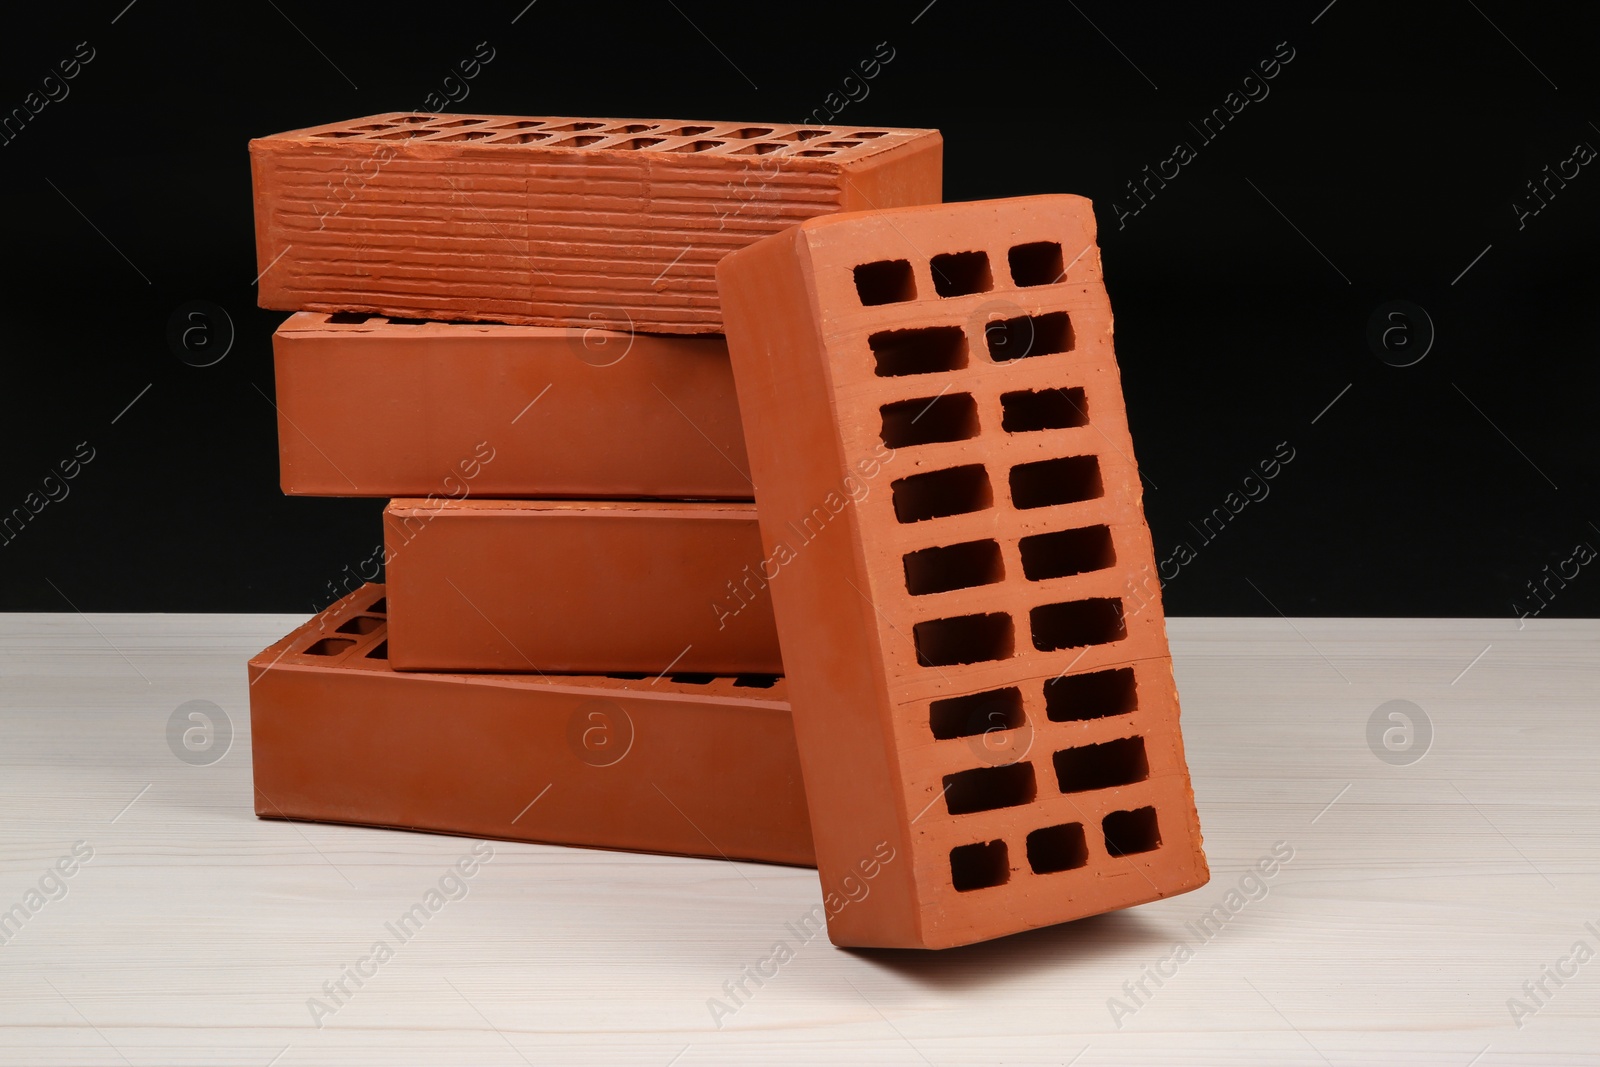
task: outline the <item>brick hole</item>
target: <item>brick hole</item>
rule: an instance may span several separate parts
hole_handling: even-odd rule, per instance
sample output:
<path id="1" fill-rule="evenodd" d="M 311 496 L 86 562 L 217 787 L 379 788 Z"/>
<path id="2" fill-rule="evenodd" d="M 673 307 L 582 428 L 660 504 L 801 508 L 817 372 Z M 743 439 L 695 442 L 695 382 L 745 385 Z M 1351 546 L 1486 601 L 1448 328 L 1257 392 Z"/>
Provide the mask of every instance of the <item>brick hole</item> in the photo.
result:
<path id="1" fill-rule="evenodd" d="M 980 463 L 909 476 L 891 483 L 891 493 L 896 516 L 902 524 L 983 510 L 993 505 L 993 497 L 987 471 Z"/>
<path id="2" fill-rule="evenodd" d="M 1013 282 L 1020 287 L 1028 287 L 1054 284 L 1062 279 L 1064 272 L 1062 252 L 1059 244 L 1055 242 L 1033 242 L 1011 247 L 1008 253 L 1008 261 Z"/>
<path id="3" fill-rule="evenodd" d="M 1044 693 L 1047 717 L 1054 722 L 1087 721 L 1127 714 L 1137 709 L 1137 690 L 1134 670 L 1130 666 L 1053 678 L 1044 683 Z"/>
<path id="4" fill-rule="evenodd" d="M 636 150 L 646 149 L 663 142 L 666 138 L 656 137 L 641 137 L 632 139 L 610 146 L 616 148 Z"/>
<path id="5" fill-rule="evenodd" d="M 914 300 L 917 294 L 913 270 L 908 260 L 881 260 L 853 267 L 853 276 L 858 296 L 864 306 L 873 306 Z"/>
<path id="6" fill-rule="evenodd" d="M 884 443 L 893 448 L 970 439 L 979 436 L 980 429 L 976 402 L 970 394 L 961 393 L 919 398 L 882 405 L 880 409 L 882 420 L 881 436 Z"/>
<path id="7" fill-rule="evenodd" d="M 367 322 L 372 316 L 363 313 L 345 312 L 338 312 L 328 315 L 327 322 L 331 324 L 361 324 Z"/>
<path id="8" fill-rule="evenodd" d="M 951 880 L 954 889 L 961 892 L 1002 885 L 1008 881 L 1010 873 L 1007 846 L 1003 839 L 988 842 L 957 846 L 950 852 Z"/>
<path id="9" fill-rule="evenodd" d="M 1017 509 L 1031 509 L 1085 501 L 1103 496 L 1104 489 L 1097 457 L 1090 455 L 1060 458 L 1017 465 L 1010 469 L 1009 480 L 1012 502 Z"/>
<path id="10" fill-rule="evenodd" d="M 868 341 L 876 361 L 876 375 L 883 377 L 905 376 L 962 369 L 968 365 L 967 337 L 959 326 L 937 326 L 920 328 L 884 331 L 870 335 Z"/>
<path id="11" fill-rule="evenodd" d="M 488 120 L 479 118 L 481 119 L 459 119 L 452 121 L 438 122 L 433 125 L 433 129 L 448 129 L 465 126 L 474 125 L 480 125 Z"/>
<path id="12" fill-rule="evenodd" d="M 365 658 L 376 660 L 387 660 L 387 642 L 385 639 L 366 653 Z"/>
<path id="13" fill-rule="evenodd" d="M 1152 807 L 1148 806 L 1137 809 L 1111 812 L 1101 821 L 1108 855 L 1118 857 L 1152 851 L 1160 847 L 1161 841 L 1156 810 Z"/>
<path id="14" fill-rule="evenodd" d="M 515 134 L 502 137 L 496 140 L 496 144 L 525 144 L 541 142 L 549 139 L 552 134 L 541 132 L 530 132 L 519 134 Z"/>
<path id="15" fill-rule="evenodd" d="M 575 122 L 560 126 L 546 127 L 550 132 L 573 132 L 597 129 L 602 127 L 605 123 L 590 121 Z"/>
<path id="16" fill-rule="evenodd" d="M 1002 394 L 1002 429 L 1009 433 L 1031 432 L 1053 429 L 1081 427 L 1088 424 L 1087 404 L 1084 389 L 1075 387 L 1029 391 L 1020 391 Z"/>
<path id="17" fill-rule="evenodd" d="M 835 154 L 834 150 L 809 149 L 793 153 L 797 156 L 810 158 L 825 157 Z"/>
<path id="18" fill-rule="evenodd" d="M 732 684 L 737 687 L 756 688 L 766 689 L 775 686 L 779 676 L 771 674 L 736 675 Z"/>
<path id="19" fill-rule="evenodd" d="M 574 148 L 586 147 L 605 140 L 603 136 L 593 135 L 579 135 L 555 142 L 551 146 Z"/>
<path id="20" fill-rule="evenodd" d="M 497 124 L 494 128 L 502 130 L 521 130 L 538 128 L 545 125 L 544 121 L 530 120 L 521 120 Z"/>
<path id="21" fill-rule="evenodd" d="M 394 325 L 425 325 L 429 320 L 417 318 L 396 317 L 392 316 L 386 318 L 388 323 Z"/>
<path id="22" fill-rule="evenodd" d="M 384 130 L 394 128 L 392 124 L 385 122 L 349 127 L 351 131 L 368 132 Z"/>
<path id="23" fill-rule="evenodd" d="M 993 540 L 980 540 L 945 546 L 928 548 L 908 553 L 902 558 L 908 592 L 913 596 L 926 595 L 997 583 L 1004 579 L 1004 568 L 999 543 Z"/>
<path id="24" fill-rule="evenodd" d="M 387 610 L 386 597 L 381 597 L 370 605 L 366 610 L 370 613 L 378 615 L 385 615 Z"/>
<path id="25" fill-rule="evenodd" d="M 985 338 L 991 359 L 998 362 L 1069 352 L 1073 348 L 1074 338 L 1069 315 L 1065 312 L 1053 312 L 1034 316 L 1025 316 L 989 322 L 985 327 Z"/>
<path id="26" fill-rule="evenodd" d="M 304 650 L 304 654 L 318 656 L 332 656 L 337 655 L 351 648 L 355 643 L 354 639 L 331 637 L 325 637 L 315 642 Z"/>
<path id="27" fill-rule="evenodd" d="M 691 153 L 707 151 L 724 145 L 726 142 L 718 140 L 697 140 L 665 150 L 666 151 L 681 153 Z"/>
<path id="28" fill-rule="evenodd" d="M 800 141 L 809 141 L 817 138 L 834 136 L 836 132 L 829 130 L 800 129 L 795 134 L 795 138 Z"/>
<path id="29" fill-rule="evenodd" d="M 987 253 L 980 251 L 934 255 L 929 262 L 936 291 L 941 298 L 990 291 L 993 287 L 993 280 Z"/>
<path id="30" fill-rule="evenodd" d="M 748 139 L 767 137 L 775 132 L 774 128 L 764 127 L 746 127 L 731 131 L 722 135 L 729 138 Z"/>
<path id="31" fill-rule="evenodd" d="M 1110 528 L 1104 524 L 1029 536 L 1020 539 L 1019 546 L 1024 575 L 1029 580 L 1040 581 L 1086 573 L 1110 567 L 1116 562 Z"/>
<path id="32" fill-rule="evenodd" d="M 1001 689 L 936 700 L 930 703 L 929 722 L 934 738 L 944 740 L 983 735 L 991 730 L 1015 729 L 1025 722 L 1022 695 L 1019 688 L 1009 687 Z"/>
<path id="33" fill-rule="evenodd" d="M 699 685 L 708 684 L 715 680 L 715 675 L 709 673 L 687 672 L 681 672 L 669 675 L 669 680 L 674 683 Z"/>
<path id="34" fill-rule="evenodd" d="M 325 131 L 312 135 L 321 138 L 341 138 L 362 137 L 362 133 L 351 131 Z M 383 129 L 387 127 L 378 127 L 378 129 Z"/>
<path id="35" fill-rule="evenodd" d="M 391 121 L 399 123 L 410 124 L 417 124 L 433 122 L 442 116 L 428 114 L 414 114 L 407 115 Z"/>
<path id="36" fill-rule="evenodd" d="M 758 142 L 736 150 L 733 154 L 769 154 L 786 147 L 784 144 L 775 142 Z"/>
<path id="37" fill-rule="evenodd" d="M 859 146 L 862 142 L 858 140 L 841 140 L 837 141 L 822 142 L 819 147 L 823 148 L 844 149 Z"/>
<path id="38" fill-rule="evenodd" d="M 429 142 L 453 142 L 483 140 L 498 136 L 495 130 L 468 130 L 437 136 L 431 137 Z"/>
<path id="39" fill-rule="evenodd" d="M 688 125 L 674 130 L 663 132 L 662 137 L 692 137 L 710 132 L 715 128 L 708 125 Z"/>
<path id="40" fill-rule="evenodd" d="M 1082 600 L 1039 606 L 1030 611 L 1030 625 L 1034 647 L 1041 651 L 1051 651 L 1109 643 L 1127 636 L 1120 598 L 1091 598 Z"/>
<path id="41" fill-rule="evenodd" d="M 604 132 L 613 135 L 642 133 L 656 129 L 657 124 L 639 123 L 634 124 L 627 124 L 609 129 Z"/>
<path id="42" fill-rule="evenodd" d="M 413 127 L 372 135 L 379 139 L 414 139 L 422 137 L 432 132 L 431 130 Z"/>
<path id="43" fill-rule="evenodd" d="M 381 628 L 384 624 L 384 619 L 365 616 L 355 616 L 345 622 L 338 627 L 336 633 L 342 633 L 363 635 L 371 633 Z"/>
<path id="44" fill-rule="evenodd" d="M 1143 737 L 1137 736 L 1057 751 L 1052 757 L 1061 793 L 1087 792 L 1144 782 L 1149 776 L 1149 768 Z"/>
<path id="45" fill-rule="evenodd" d="M 925 666 L 946 666 L 1007 659 L 1014 654 L 1014 628 L 1011 616 L 1002 612 L 961 616 L 918 623 L 913 626 L 913 641 L 920 663 Z"/>
<path id="46" fill-rule="evenodd" d="M 947 809 L 952 816 L 1030 804 L 1036 798 L 1036 782 L 1032 763 L 1024 761 L 997 767 L 975 768 L 946 775 L 943 779 Z"/>
<path id="47" fill-rule="evenodd" d="M 1030 867 L 1038 875 L 1082 868 L 1088 864 L 1088 850 L 1084 829 L 1081 823 L 1068 823 L 1034 830 L 1026 837 L 1026 850 Z"/>

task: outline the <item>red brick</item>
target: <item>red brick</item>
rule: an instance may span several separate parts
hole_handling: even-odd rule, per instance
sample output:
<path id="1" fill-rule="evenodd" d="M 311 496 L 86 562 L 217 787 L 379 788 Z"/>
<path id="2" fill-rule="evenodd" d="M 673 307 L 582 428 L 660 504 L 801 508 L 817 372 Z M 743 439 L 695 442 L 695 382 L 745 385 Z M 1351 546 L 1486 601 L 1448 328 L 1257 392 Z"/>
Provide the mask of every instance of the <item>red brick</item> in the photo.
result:
<path id="1" fill-rule="evenodd" d="M 286 310 L 353 310 L 412 317 L 692 333 L 722 332 L 713 268 L 724 254 L 808 218 L 837 211 L 939 202 L 943 143 L 937 131 L 835 126 L 824 129 L 772 124 L 391 113 L 284 133 L 251 141 L 261 305 Z"/>
<path id="2" fill-rule="evenodd" d="M 770 555 L 790 536 L 790 523 L 843 484 L 887 481 L 802 547 L 771 582 L 825 892 L 842 893 L 847 878 L 885 846 L 901 857 L 881 869 L 868 896 L 837 911 L 828 928 L 839 945 L 946 948 L 1193 890 L 1208 878 L 1186 764 L 1154 561 L 1122 398 L 1090 202 L 1074 196 L 1044 196 L 818 218 L 726 258 L 718 271 L 764 541 Z"/>
<path id="3" fill-rule="evenodd" d="M 716 679 L 701 683 L 574 676 L 406 674 L 392 670 L 385 658 L 384 586 L 369 585 L 342 600 L 251 660 L 249 665 L 252 751 L 257 815 L 422 830 L 502 839 L 806 865 L 814 861 L 784 682 L 771 676 Z"/>
<path id="4" fill-rule="evenodd" d="M 391 616 L 390 658 L 397 669 L 553 672 L 637 672 L 782 673 L 782 663 L 768 596 L 755 509 L 751 503 L 499 500 L 427 502 L 400 498 L 385 510 L 386 575 Z"/>
<path id="5" fill-rule="evenodd" d="M 725 342 L 719 336 L 677 337 L 544 327 L 450 323 L 396 323 L 360 314 L 299 313 L 274 333 L 282 486 L 291 495 L 370 496 L 663 497 L 749 499 L 752 489 Z"/>

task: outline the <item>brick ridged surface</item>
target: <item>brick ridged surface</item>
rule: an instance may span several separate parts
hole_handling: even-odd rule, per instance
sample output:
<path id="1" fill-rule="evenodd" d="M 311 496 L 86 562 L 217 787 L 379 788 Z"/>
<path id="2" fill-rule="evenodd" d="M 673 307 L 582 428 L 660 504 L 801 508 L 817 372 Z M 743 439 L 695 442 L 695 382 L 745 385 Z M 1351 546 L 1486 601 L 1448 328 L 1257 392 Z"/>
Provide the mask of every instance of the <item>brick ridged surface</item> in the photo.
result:
<path id="1" fill-rule="evenodd" d="M 947 948 L 1193 890 L 1208 878 L 1179 728 L 1179 715 L 1150 540 L 1120 387 L 1090 203 L 1075 196 L 1042 196 L 818 218 L 725 259 L 718 271 L 765 547 L 771 555 L 793 540 L 793 523 L 842 484 L 876 470 L 877 488 L 793 553 L 770 588 L 786 662 L 824 892 L 833 892 L 887 840 L 904 859 L 885 866 L 868 896 L 829 918 L 830 937 L 839 945 Z"/>
<path id="2" fill-rule="evenodd" d="M 670 675 L 655 681 L 598 676 L 404 674 L 388 665 L 385 587 L 369 585 L 349 595 L 250 661 L 251 741 L 258 816 L 359 824 L 547 843 L 808 865 L 815 861 L 783 678 L 768 675 L 715 679 Z"/>
<path id="3" fill-rule="evenodd" d="M 564 672 L 638 671 L 651 678 L 663 672 L 780 673 L 783 665 L 766 585 L 755 572 L 762 562 L 761 541 L 754 504 L 733 502 L 473 500 L 433 502 L 397 498 L 384 512 L 391 662 L 401 670 Z"/>
<path id="4" fill-rule="evenodd" d="M 260 304 L 284 310 L 351 310 L 434 319 L 591 326 L 673 333 L 721 333 L 714 269 L 722 255 L 809 218 L 837 211 L 939 202 L 943 144 L 937 131 L 840 126 L 823 128 L 774 124 L 390 113 L 252 140 Z"/>
<path id="5" fill-rule="evenodd" d="M 400 321 L 362 314 L 298 313 L 273 335 L 283 492 L 293 495 L 365 496 L 656 497 L 747 499 L 753 494 L 726 345 L 721 337 L 673 337 L 548 327 Z"/>

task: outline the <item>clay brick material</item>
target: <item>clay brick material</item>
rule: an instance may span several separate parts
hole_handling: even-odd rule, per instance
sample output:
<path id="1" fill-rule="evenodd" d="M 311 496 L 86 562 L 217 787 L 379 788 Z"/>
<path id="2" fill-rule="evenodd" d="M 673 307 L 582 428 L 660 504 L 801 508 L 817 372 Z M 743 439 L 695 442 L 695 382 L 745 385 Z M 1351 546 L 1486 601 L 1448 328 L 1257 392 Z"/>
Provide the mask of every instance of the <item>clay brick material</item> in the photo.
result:
<path id="1" fill-rule="evenodd" d="M 714 267 L 724 254 L 814 216 L 863 208 L 935 203 L 941 199 L 942 139 L 932 130 L 741 123 L 391 113 L 284 133 L 251 141 L 261 306 L 286 310 L 358 311 L 419 318 L 591 327 L 671 333 L 721 333 Z"/>
<path id="2" fill-rule="evenodd" d="M 385 589 L 368 584 L 250 660 L 249 687 L 256 812 L 260 817 L 315 820 L 567 845 L 811 865 L 814 857 L 784 683 L 771 675 L 713 679 L 670 675 L 658 680 L 576 676 L 407 674 L 394 671 L 386 660 Z"/>
<path id="3" fill-rule="evenodd" d="M 766 550 L 788 540 L 794 519 L 874 463 L 891 491 L 866 496 L 793 554 L 771 583 L 824 888 L 831 894 L 886 842 L 901 859 L 884 866 L 868 895 L 829 918 L 830 937 L 840 945 L 938 948 L 968 943 L 1165 897 L 1203 885 L 1208 877 L 1184 754 L 1153 554 L 1122 399 L 1090 203 L 1075 196 L 1045 196 L 818 218 L 726 258 L 718 272 Z"/>
<path id="4" fill-rule="evenodd" d="M 391 613 L 389 658 L 398 670 L 565 672 L 640 672 L 648 678 L 670 671 L 723 674 L 783 672 L 777 636 L 767 592 L 755 506 L 749 503 L 468 500 L 433 502 L 399 498 L 385 510 L 386 576 Z"/>
<path id="5" fill-rule="evenodd" d="M 752 488 L 726 347 L 722 337 L 675 337 L 544 327 L 398 321 L 362 314 L 297 313 L 274 334 L 282 487 L 290 495 L 459 497 L 466 496 L 751 498 Z"/>

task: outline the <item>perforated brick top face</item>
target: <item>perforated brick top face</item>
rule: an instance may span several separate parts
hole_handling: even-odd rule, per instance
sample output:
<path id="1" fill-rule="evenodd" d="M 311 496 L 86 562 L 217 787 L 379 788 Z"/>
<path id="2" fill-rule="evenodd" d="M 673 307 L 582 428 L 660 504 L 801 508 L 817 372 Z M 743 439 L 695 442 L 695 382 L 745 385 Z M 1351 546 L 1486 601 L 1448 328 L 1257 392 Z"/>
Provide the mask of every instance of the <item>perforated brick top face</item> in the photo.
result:
<path id="1" fill-rule="evenodd" d="M 1192 890 L 1208 878 L 1184 757 L 1154 561 L 1123 405 L 1090 203 L 1078 197 L 1048 196 L 821 218 L 730 257 L 718 269 L 763 534 L 769 553 L 827 492 L 870 477 L 870 488 L 821 535 L 801 546 L 770 588 L 790 684 L 824 890 L 832 890 L 882 839 L 912 859 L 829 924 L 838 944 L 943 948 Z"/>
<path id="2" fill-rule="evenodd" d="M 937 131 L 887 128 L 790 126 L 777 124 L 392 113 L 284 133 L 251 141 L 262 306 L 288 310 L 359 311 L 413 317 L 687 333 L 722 332 L 713 271 L 722 254 L 809 218 L 838 211 L 939 201 L 942 143 Z"/>
<path id="3" fill-rule="evenodd" d="M 840 126 L 824 128 L 778 124 L 560 117 L 516 117 L 447 114 L 391 113 L 279 134 L 277 138 L 310 138 L 319 140 L 465 144 L 526 148 L 530 146 L 587 153 L 647 151 L 693 155 L 784 156 L 842 162 L 865 157 L 928 134 L 926 130 Z"/>
<path id="4" fill-rule="evenodd" d="M 392 673 L 387 654 L 387 590 L 384 584 L 368 583 L 250 660 L 252 671 L 297 667 L 324 668 Z M 499 675 L 467 674 L 451 676 L 487 684 L 545 689 L 565 686 L 585 690 L 647 693 L 653 697 L 734 700 L 759 696 L 764 705 L 788 699 L 784 677 L 772 674 L 716 675 L 688 672 L 661 674 L 623 673 L 596 675 Z"/>

